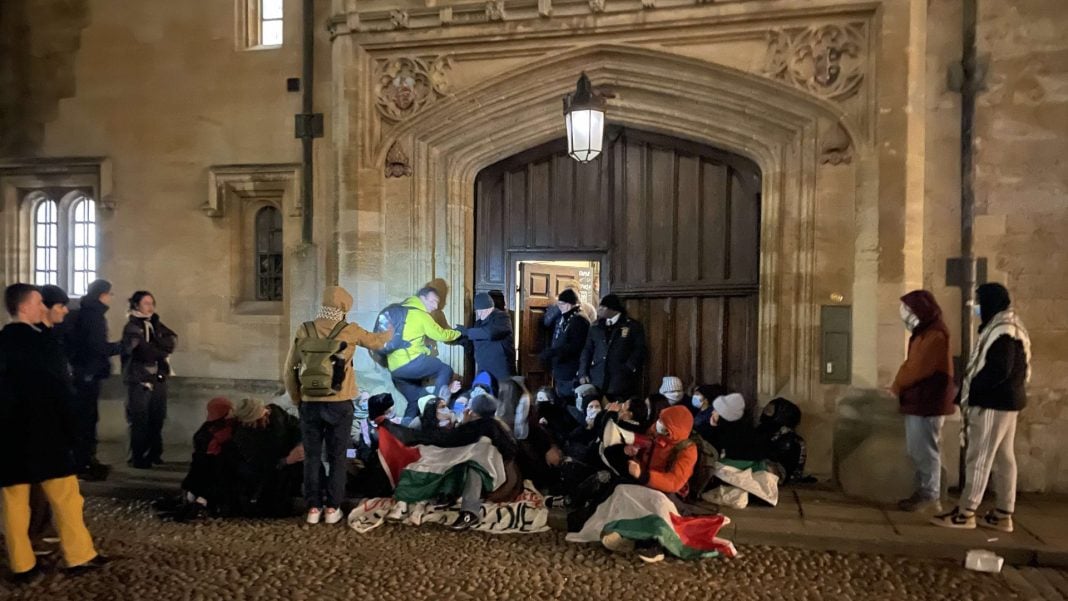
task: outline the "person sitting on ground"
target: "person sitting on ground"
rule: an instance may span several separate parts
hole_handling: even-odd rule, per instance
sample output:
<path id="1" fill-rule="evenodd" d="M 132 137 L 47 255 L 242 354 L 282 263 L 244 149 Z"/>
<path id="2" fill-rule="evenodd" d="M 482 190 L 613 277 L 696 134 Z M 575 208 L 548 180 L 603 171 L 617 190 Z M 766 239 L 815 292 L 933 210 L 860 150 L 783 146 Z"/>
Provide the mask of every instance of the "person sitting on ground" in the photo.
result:
<path id="1" fill-rule="evenodd" d="M 712 402 L 717 398 L 731 393 L 726 387 L 718 384 L 702 385 L 697 386 L 692 393 L 690 407 L 691 412 L 695 417 L 695 424 L 703 421 L 707 421 L 713 411 Z"/>
<path id="2" fill-rule="evenodd" d="M 682 403 L 684 406 L 689 404 L 685 393 L 685 389 L 681 379 L 674 376 L 665 376 L 662 381 L 659 391 L 660 394 L 664 395 L 672 406 Z"/>
<path id="3" fill-rule="evenodd" d="M 381 393 L 370 397 L 367 402 L 368 415 L 362 426 L 361 436 L 356 449 L 356 458 L 359 462 L 347 482 L 346 489 L 350 496 L 358 498 L 373 498 L 392 496 L 393 487 L 383 467 L 378 453 L 379 441 L 379 430 L 382 423 L 395 419 L 394 402 L 391 394 Z"/>
<path id="4" fill-rule="evenodd" d="M 229 483 L 225 476 L 223 454 L 233 437 L 236 421 L 233 417 L 234 405 L 227 397 L 215 397 L 208 402 L 206 420 L 193 436 L 194 448 L 190 468 L 181 485 L 183 496 L 180 504 L 167 514 L 178 522 L 191 519 L 206 511 L 225 515 L 229 510 L 230 500 L 227 492 Z"/>
<path id="5" fill-rule="evenodd" d="M 238 424 L 234 432 L 230 457 L 231 467 L 238 489 L 238 513 L 250 517 L 285 517 L 293 515 L 293 498 L 301 494 L 304 455 L 299 420 L 276 404 L 265 405 L 258 399 L 245 398 L 239 403 L 234 412 Z M 320 461 L 318 456 L 311 461 Z"/>
<path id="6" fill-rule="evenodd" d="M 671 406 L 670 400 L 662 394 L 655 393 L 649 395 L 646 399 L 646 403 L 648 410 L 648 417 L 651 423 L 652 422 L 659 418 L 660 413 L 667 408 Z"/>
<path id="7" fill-rule="evenodd" d="M 552 437 L 555 444 L 562 448 L 567 440 L 567 436 L 578 426 L 578 422 L 558 398 L 552 388 L 547 386 L 538 390 L 535 403 L 537 419 L 535 421 L 541 425 Z"/>
<path id="8" fill-rule="evenodd" d="M 556 487 L 559 481 L 559 467 L 563 460 L 563 453 L 549 432 L 540 422 L 537 407 L 531 405 L 529 392 L 518 379 L 513 378 L 501 382 L 501 389 L 500 403 L 497 416 L 509 426 L 519 445 L 518 464 L 519 470 L 523 477 L 532 481 L 537 489 L 544 491 Z"/>
<path id="9" fill-rule="evenodd" d="M 766 459 L 768 454 L 762 440 L 757 434 L 751 421 L 745 414 L 746 401 L 741 394 L 732 393 L 713 399 L 712 409 L 707 420 L 696 423 L 695 428 L 699 435 L 711 444 L 716 450 L 719 456 L 734 460 L 757 461 Z"/>
<path id="10" fill-rule="evenodd" d="M 419 417 L 412 421 L 409 427 L 413 429 L 422 430 L 448 429 L 453 427 L 453 415 L 446 400 L 429 395 L 420 399 L 419 402 L 421 408 Z"/>

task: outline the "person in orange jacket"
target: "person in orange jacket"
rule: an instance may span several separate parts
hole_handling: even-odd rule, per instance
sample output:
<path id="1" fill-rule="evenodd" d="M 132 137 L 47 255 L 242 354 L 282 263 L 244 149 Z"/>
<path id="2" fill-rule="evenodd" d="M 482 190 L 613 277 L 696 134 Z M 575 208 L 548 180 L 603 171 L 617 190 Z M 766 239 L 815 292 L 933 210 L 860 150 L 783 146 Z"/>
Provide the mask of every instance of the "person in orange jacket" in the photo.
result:
<path id="1" fill-rule="evenodd" d="M 698 459 L 698 449 L 689 438 L 693 427 L 693 416 L 685 406 L 678 405 L 670 407 L 661 412 L 658 420 L 650 429 L 649 434 L 652 439 L 652 446 L 645 456 L 649 459 L 643 463 L 634 459 L 628 462 L 628 473 L 641 484 L 668 494 L 685 494 L 685 489 Z"/>

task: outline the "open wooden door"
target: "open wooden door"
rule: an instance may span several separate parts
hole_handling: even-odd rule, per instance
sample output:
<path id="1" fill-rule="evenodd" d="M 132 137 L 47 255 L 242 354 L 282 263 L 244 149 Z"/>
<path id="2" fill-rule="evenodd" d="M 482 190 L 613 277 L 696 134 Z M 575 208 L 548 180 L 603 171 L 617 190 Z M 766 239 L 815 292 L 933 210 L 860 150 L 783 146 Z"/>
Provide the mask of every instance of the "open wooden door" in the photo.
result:
<path id="1" fill-rule="evenodd" d="M 579 269 L 551 264 L 520 263 L 520 304 L 522 311 L 519 338 L 519 372 L 524 377 L 527 388 L 533 391 L 552 383 L 551 375 L 542 364 L 538 355 L 551 342 L 551 331 L 542 324 L 547 309 L 554 305 L 560 292 L 568 288 L 580 290 Z"/>

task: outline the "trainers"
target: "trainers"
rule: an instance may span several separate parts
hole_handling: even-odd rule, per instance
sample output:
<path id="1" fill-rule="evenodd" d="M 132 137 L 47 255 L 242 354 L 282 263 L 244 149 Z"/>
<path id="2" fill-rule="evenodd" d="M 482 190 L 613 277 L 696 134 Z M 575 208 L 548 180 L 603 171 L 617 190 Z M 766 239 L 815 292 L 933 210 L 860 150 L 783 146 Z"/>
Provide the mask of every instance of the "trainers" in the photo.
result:
<path id="1" fill-rule="evenodd" d="M 655 546 L 647 546 L 639 548 L 638 551 L 639 558 L 646 563 L 655 563 L 663 561 L 665 557 L 662 546 L 657 545 Z"/>
<path id="2" fill-rule="evenodd" d="M 571 506 L 568 497 L 562 495 L 546 496 L 544 500 L 545 507 L 550 509 L 561 508 L 565 508 Z"/>
<path id="3" fill-rule="evenodd" d="M 625 538 L 617 532 L 611 532 L 601 537 L 602 545 L 610 551 L 614 553 L 628 553 L 634 551 L 635 545 L 633 540 Z"/>
<path id="4" fill-rule="evenodd" d="M 939 498 L 928 498 L 915 493 L 911 497 L 902 500 L 897 503 L 898 509 L 905 512 L 919 512 L 932 511 L 938 514 L 942 513 L 942 507 Z"/>
<path id="5" fill-rule="evenodd" d="M 461 511 L 458 517 L 449 527 L 451 529 L 455 531 L 460 531 L 467 530 L 478 525 L 480 523 L 480 519 L 475 513 L 467 511 Z"/>
<path id="6" fill-rule="evenodd" d="M 1012 515 L 998 510 L 991 510 L 978 520 L 978 525 L 987 528 L 1009 533 L 1014 532 L 1014 527 Z"/>
<path id="7" fill-rule="evenodd" d="M 12 574 L 9 578 L 10 582 L 17 586 L 32 586 L 39 583 L 45 579 L 45 573 L 38 567 L 36 566 L 28 571 Z"/>
<path id="8" fill-rule="evenodd" d="M 322 511 L 318 508 L 312 508 L 308 510 L 306 517 L 306 523 L 312 525 L 318 524 L 322 516 Z"/>
<path id="9" fill-rule="evenodd" d="M 98 554 L 97 556 L 85 563 L 70 567 L 65 569 L 64 573 L 70 576 L 75 576 L 83 574 L 103 567 L 110 563 L 111 559 Z"/>
<path id="10" fill-rule="evenodd" d="M 976 529 L 976 519 L 974 514 L 966 515 L 959 510 L 959 508 L 954 508 L 952 511 L 932 517 L 929 521 L 934 525 L 947 528 L 960 529 Z"/>
<path id="11" fill-rule="evenodd" d="M 325 513 L 324 520 L 326 524 L 335 524 L 339 522 L 343 518 L 342 511 L 338 508 L 327 508 L 324 513 Z"/>

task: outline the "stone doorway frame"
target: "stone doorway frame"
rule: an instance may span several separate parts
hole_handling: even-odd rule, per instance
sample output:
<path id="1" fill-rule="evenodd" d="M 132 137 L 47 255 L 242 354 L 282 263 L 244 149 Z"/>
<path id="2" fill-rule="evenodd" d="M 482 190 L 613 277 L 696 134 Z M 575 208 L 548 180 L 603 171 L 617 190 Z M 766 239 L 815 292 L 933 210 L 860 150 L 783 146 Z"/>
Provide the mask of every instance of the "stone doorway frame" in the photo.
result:
<path id="1" fill-rule="evenodd" d="M 579 73 L 585 71 L 596 85 L 610 87 L 617 96 L 608 107 L 607 120 L 612 123 L 690 140 L 746 156 L 758 164 L 762 172 L 758 357 L 758 393 L 762 399 L 784 394 L 807 400 L 815 395 L 819 379 L 818 303 L 814 295 L 818 178 L 821 169 L 851 169 L 854 183 L 872 155 L 859 128 L 838 105 L 766 78 L 708 62 L 646 48 L 612 45 L 593 45 L 564 51 L 449 96 L 384 136 L 370 159 L 373 166 L 386 163 L 388 150 L 397 142 L 411 149 L 412 289 L 437 277 L 447 281 L 451 290 L 463 291 L 465 302 L 450 302 L 445 311 L 448 322 L 462 322 L 473 291 L 474 182 L 479 171 L 495 162 L 563 135 L 560 98 L 572 88 Z M 853 189 L 840 193 L 850 197 L 854 210 L 876 204 L 875 191 L 855 184 Z M 843 148 L 843 135 L 857 161 L 825 161 L 825 152 Z M 456 366 L 463 359 L 458 352 L 450 358 Z"/>

